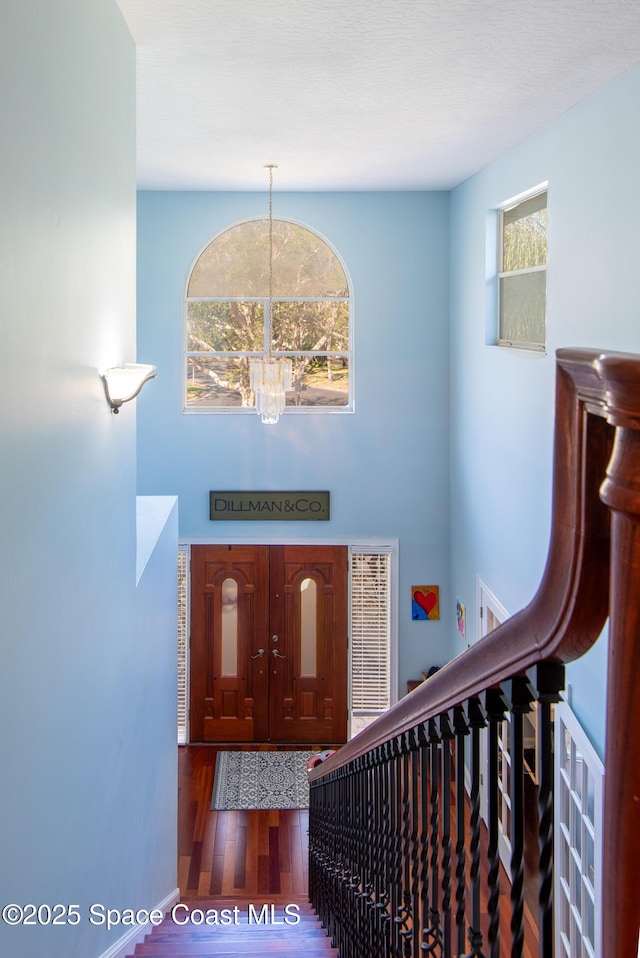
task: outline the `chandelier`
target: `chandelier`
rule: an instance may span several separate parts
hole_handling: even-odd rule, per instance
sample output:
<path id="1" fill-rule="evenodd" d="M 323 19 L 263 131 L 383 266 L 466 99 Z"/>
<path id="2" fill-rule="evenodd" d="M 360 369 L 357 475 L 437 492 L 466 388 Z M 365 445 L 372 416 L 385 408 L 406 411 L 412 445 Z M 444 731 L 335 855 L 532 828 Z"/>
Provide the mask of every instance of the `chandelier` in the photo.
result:
<path id="1" fill-rule="evenodd" d="M 273 275 L 273 169 L 278 167 L 274 164 L 264 166 L 269 170 L 269 298 L 269 335 L 266 352 L 263 358 L 251 359 L 249 364 L 250 374 L 250 387 L 254 393 L 256 410 L 264 424 L 272 424 L 277 422 L 285 407 L 286 401 L 285 393 L 292 389 L 292 363 L 290 359 L 276 359 L 271 356 L 270 345 L 270 327 L 272 315 Z"/>

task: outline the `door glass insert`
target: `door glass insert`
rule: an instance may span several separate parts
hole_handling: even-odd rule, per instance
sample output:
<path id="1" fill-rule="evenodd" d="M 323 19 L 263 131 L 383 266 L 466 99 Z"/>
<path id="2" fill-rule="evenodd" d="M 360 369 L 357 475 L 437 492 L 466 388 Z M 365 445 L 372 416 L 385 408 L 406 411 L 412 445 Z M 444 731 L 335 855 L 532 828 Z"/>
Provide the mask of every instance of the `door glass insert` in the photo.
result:
<path id="1" fill-rule="evenodd" d="M 238 585 L 235 579 L 227 578 L 222 582 L 221 593 L 221 676 L 237 676 L 238 649 Z"/>
<path id="2" fill-rule="evenodd" d="M 316 676 L 317 670 L 317 584 L 312 578 L 305 578 L 300 585 L 300 633 L 301 655 L 301 676 Z"/>

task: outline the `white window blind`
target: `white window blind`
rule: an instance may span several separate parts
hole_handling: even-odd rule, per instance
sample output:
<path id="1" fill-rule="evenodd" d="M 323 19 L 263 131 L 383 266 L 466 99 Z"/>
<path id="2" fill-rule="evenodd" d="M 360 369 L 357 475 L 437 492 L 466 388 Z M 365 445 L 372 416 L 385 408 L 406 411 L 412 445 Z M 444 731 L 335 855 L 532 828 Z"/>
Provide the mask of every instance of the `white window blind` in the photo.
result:
<path id="1" fill-rule="evenodd" d="M 188 624 L 188 578 L 189 556 L 188 547 L 178 549 L 178 633 L 177 640 L 178 658 L 177 731 L 179 744 L 185 744 L 187 740 L 187 646 Z"/>
<path id="2" fill-rule="evenodd" d="M 351 552 L 351 636 L 352 642 L 351 665 L 351 695 L 353 712 L 382 712 L 390 706 L 390 635 L 391 623 L 390 600 L 390 580 L 391 558 L 388 553 L 366 552 Z"/>

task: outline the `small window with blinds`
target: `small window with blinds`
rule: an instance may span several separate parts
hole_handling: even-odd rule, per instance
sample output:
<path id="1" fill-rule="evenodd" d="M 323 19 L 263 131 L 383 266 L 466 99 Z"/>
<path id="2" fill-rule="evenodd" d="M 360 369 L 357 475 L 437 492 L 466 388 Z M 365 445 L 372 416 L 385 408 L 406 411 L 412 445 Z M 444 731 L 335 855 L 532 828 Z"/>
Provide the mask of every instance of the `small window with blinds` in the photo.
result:
<path id="1" fill-rule="evenodd" d="M 188 547 L 183 547 L 178 550 L 178 633 L 177 640 L 178 662 L 177 725 L 178 744 L 185 744 L 187 740 L 187 646 L 188 624 L 188 584 L 189 554 Z"/>
<path id="2" fill-rule="evenodd" d="M 546 285 L 547 263 L 547 190 L 542 190 L 531 194 L 517 202 L 503 207 L 499 212 L 498 258 L 498 326 L 498 345 L 543 351 L 546 343 Z"/>
<path id="3" fill-rule="evenodd" d="M 390 707 L 390 654 L 391 622 L 390 601 L 391 595 L 390 580 L 391 558 L 388 553 L 351 551 L 351 698 L 353 715 L 379 714 Z"/>

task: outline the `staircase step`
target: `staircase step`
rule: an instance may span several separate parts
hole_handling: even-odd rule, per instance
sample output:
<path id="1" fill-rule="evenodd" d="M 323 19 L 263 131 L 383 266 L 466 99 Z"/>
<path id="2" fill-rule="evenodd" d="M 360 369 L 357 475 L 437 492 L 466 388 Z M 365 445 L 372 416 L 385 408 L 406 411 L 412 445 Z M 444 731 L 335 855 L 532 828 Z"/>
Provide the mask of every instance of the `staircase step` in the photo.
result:
<path id="1" fill-rule="evenodd" d="M 257 942 L 242 941 L 211 943 L 204 945 L 187 942 L 181 942 L 169 945 L 161 943 L 152 943 L 148 945 L 138 945 L 133 958 L 219 958 L 230 955 L 260 955 L 266 954 L 277 955 L 302 955 L 301 948 L 303 946 L 305 958 L 318 958 L 333 953 L 329 943 L 301 944 L 297 942 L 266 938 Z"/>
<path id="2" fill-rule="evenodd" d="M 335 953 L 323 928 L 308 901 L 298 903 L 300 920 L 295 924 L 285 924 L 284 902 L 262 912 L 262 905 L 227 899 L 190 899 L 177 914 L 178 922 L 168 917 L 137 945 L 132 958 L 224 958 L 241 955 L 280 955 L 285 956 L 302 955 L 306 958 L 321 958 Z M 233 919 L 228 924 L 211 925 L 197 924 L 187 918 L 197 909 L 205 913 L 214 908 L 220 919 L 222 910 L 236 908 L 238 912 L 228 912 L 225 917 Z M 256 920 L 262 913 L 265 920 L 261 923 Z M 288 918 L 296 917 L 293 911 Z M 249 909 L 249 904 L 253 904 L 253 911 Z M 274 923 L 265 921 L 274 918 Z"/>
<path id="3" fill-rule="evenodd" d="M 187 941 L 197 944 L 207 944 L 212 942 L 241 940 L 248 941 L 260 941 L 266 938 L 273 940 L 297 941 L 300 946 L 305 941 L 312 943 L 321 942 L 326 936 L 326 932 L 321 926 L 316 929 L 296 929 L 292 928 L 287 930 L 249 929 L 245 926 L 238 926 L 229 929 L 200 933 L 196 931 L 185 929 L 177 931 L 155 931 L 145 937 L 145 942 L 151 940 L 156 943 L 172 944 Z"/>
<path id="4" fill-rule="evenodd" d="M 226 929 L 213 929 L 201 932 L 194 929 L 164 929 L 160 926 L 157 931 L 150 933 L 147 938 L 153 933 L 153 941 L 161 941 L 170 943 L 178 940 L 182 941 L 187 940 L 195 942 L 208 942 L 214 940 L 234 940 L 239 937 L 246 941 L 254 938 L 258 940 L 266 936 L 275 939 L 283 938 L 288 939 L 294 938 L 298 940 L 304 938 L 310 940 L 326 938 L 326 931 L 320 926 L 307 928 L 293 927 L 286 929 L 276 929 L 249 927 L 245 924 L 231 927 Z"/>

